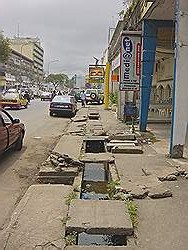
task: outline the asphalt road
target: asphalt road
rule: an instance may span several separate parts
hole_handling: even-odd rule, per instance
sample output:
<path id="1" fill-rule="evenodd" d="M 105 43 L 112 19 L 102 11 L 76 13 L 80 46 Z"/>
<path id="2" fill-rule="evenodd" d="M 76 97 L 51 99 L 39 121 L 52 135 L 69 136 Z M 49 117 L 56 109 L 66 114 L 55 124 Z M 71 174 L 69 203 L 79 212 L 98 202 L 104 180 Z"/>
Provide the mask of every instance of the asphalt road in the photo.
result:
<path id="1" fill-rule="evenodd" d="M 32 100 L 28 109 L 14 110 L 9 111 L 15 118 L 19 118 L 26 126 L 26 132 L 23 149 L 19 152 L 15 152 L 11 150 L 0 156 L 0 226 L 0 231 L 5 228 L 15 207 L 27 189 L 31 184 L 36 183 L 36 174 L 42 162 L 47 159 L 50 150 L 54 148 L 62 134 L 66 128 L 70 119 L 61 117 L 49 117 L 48 110 L 49 102 L 42 102 L 39 100 Z"/>

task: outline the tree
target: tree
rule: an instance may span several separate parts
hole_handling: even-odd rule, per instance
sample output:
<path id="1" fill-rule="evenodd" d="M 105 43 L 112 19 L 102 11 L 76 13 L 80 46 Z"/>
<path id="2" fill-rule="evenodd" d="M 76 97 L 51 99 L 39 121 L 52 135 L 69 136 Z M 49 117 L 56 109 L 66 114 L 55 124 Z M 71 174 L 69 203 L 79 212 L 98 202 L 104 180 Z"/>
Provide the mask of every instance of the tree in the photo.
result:
<path id="1" fill-rule="evenodd" d="M 70 82 L 69 78 L 66 74 L 62 73 L 58 73 L 60 74 L 50 74 L 50 75 L 46 77 L 46 82 L 48 83 L 52 83 L 56 89 L 57 86 L 63 86 L 70 87 Z"/>
<path id="2" fill-rule="evenodd" d="M 0 63 L 5 63 L 8 59 L 9 55 L 11 51 L 9 43 L 9 41 L 6 37 L 5 39 L 2 33 L 0 33 Z"/>

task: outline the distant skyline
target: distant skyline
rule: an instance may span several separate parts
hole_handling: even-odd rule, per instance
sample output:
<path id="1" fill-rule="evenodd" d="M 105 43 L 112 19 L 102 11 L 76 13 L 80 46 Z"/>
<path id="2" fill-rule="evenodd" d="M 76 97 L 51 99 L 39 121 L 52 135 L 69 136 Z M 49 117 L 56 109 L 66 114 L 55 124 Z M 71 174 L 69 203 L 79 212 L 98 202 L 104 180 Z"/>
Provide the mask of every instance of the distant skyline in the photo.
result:
<path id="1" fill-rule="evenodd" d="M 18 0 L 14 1 L 10 0 L 0 0 L 1 15 L 0 16 L 0 30 L 4 30 L 4 35 L 12 38 L 18 35 L 18 30 L 20 37 L 39 37 L 44 48 L 45 52 L 45 66 L 44 70 L 47 71 L 48 61 L 57 60 L 59 61 L 50 65 L 50 71 L 56 73 L 63 72 L 71 76 L 75 74 L 87 74 L 89 64 L 95 63 L 94 57 L 101 58 L 103 53 L 107 46 L 108 34 L 109 27 L 115 27 L 119 17 L 118 14 L 123 8 L 123 0 L 57 0 Z"/>

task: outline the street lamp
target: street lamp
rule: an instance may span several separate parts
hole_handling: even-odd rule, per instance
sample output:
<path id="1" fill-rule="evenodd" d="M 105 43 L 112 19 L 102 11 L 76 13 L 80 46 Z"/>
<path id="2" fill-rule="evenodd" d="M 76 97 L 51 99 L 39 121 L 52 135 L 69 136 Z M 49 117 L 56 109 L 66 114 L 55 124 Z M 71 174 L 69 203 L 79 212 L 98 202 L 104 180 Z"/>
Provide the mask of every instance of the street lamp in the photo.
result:
<path id="1" fill-rule="evenodd" d="M 50 64 L 60 61 L 57 59 L 55 60 L 49 61 L 48 64 L 47 71 L 47 75 L 49 75 L 50 71 Z"/>

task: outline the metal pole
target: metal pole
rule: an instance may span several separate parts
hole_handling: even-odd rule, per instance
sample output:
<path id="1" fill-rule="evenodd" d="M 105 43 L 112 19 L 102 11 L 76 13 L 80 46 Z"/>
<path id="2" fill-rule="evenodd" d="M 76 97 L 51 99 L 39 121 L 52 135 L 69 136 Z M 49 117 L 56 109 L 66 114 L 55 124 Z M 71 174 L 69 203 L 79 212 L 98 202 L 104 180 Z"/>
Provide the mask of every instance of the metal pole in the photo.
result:
<path id="1" fill-rule="evenodd" d="M 105 82 L 104 97 L 104 109 L 107 110 L 108 110 L 109 106 L 109 87 L 110 71 L 110 64 L 108 61 L 106 64 L 105 78 Z"/>

